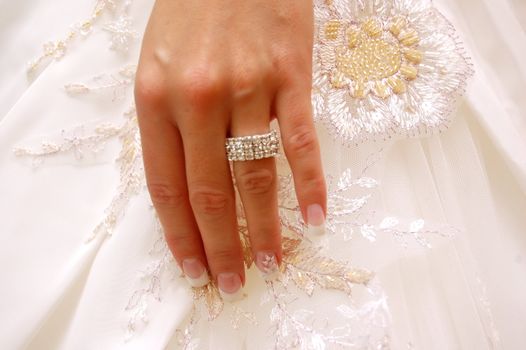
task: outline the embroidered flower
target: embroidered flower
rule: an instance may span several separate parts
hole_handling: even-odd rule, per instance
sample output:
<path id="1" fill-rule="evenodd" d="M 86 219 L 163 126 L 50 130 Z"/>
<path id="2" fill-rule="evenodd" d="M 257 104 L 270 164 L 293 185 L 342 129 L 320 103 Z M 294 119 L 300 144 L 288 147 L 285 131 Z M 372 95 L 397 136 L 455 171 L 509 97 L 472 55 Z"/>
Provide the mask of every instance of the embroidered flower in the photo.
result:
<path id="1" fill-rule="evenodd" d="M 127 16 L 121 16 L 116 20 L 106 24 L 103 29 L 109 33 L 111 37 L 111 41 L 110 48 L 117 51 L 126 52 L 128 51 L 132 42 L 140 36 L 133 28 L 133 23 L 131 18 Z"/>
<path id="2" fill-rule="evenodd" d="M 428 0 L 323 0 L 315 3 L 315 15 L 316 35 L 314 49 L 313 103 L 315 116 L 326 123 L 346 143 L 369 139 L 386 138 L 392 135 L 414 135 L 428 132 L 447 125 L 451 109 L 456 99 L 462 92 L 468 76 L 473 73 L 451 24 L 436 10 Z"/>

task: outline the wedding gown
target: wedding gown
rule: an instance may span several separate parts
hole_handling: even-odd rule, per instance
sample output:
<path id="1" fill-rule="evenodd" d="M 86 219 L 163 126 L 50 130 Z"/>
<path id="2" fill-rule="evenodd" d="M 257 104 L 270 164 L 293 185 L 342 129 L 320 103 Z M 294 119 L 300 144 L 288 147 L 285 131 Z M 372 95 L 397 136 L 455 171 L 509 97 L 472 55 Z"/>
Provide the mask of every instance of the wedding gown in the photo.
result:
<path id="1" fill-rule="evenodd" d="M 193 291 L 182 276 L 168 250 L 145 186 L 133 98 L 133 81 L 142 35 L 154 0 L 43 1 L 43 0 L 2 1 L 0 75 L 0 348 L 5 349 L 526 349 L 526 338 L 526 82 L 526 8 L 523 0 L 437 0 L 315 0 L 316 36 L 314 54 L 313 104 L 329 189 L 329 203 L 326 236 L 318 241 L 306 239 L 285 159 L 279 158 L 281 216 L 284 238 L 284 264 L 278 281 L 263 281 L 247 257 L 248 274 L 244 300 L 224 304 L 213 285 Z M 245 238 L 246 226 L 239 208 L 240 235 Z"/>

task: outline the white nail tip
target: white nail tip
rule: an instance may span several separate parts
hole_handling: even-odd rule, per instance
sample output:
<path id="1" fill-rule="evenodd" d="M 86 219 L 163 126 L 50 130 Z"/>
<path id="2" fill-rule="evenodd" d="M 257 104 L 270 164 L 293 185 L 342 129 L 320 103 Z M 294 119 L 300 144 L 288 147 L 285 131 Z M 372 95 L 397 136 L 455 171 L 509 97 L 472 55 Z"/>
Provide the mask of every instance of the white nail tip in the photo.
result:
<path id="1" fill-rule="evenodd" d="M 312 225 L 308 225 L 308 235 L 311 237 L 316 237 L 323 236 L 325 233 L 325 225 L 321 224 L 323 225 L 316 225 L 318 226 Z"/>
<path id="2" fill-rule="evenodd" d="M 210 280 L 208 275 L 207 271 L 204 271 L 200 277 L 196 278 L 190 278 L 189 276 L 185 276 L 189 284 L 193 287 L 197 288 L 202 287 L 208 284 Z"/>
<path id="3" fill-rule="evenodd" d="M 233 293 L 227 293 L 219 289 L 220 294 L 223 300 L 229 302 L 233 302 L 238 301 L 243 299 L 243 297 L 244 297 L 242 288 L 241 288 L 237 291 Z"/>
<path id="4" fill-rule="evenodd" d="M 179 266 L 180 265 L 175 265 L 174 268 L 175 268 L 175 272 L 178 277 L 184 277 L 184 274 L 182 270 Z"/>

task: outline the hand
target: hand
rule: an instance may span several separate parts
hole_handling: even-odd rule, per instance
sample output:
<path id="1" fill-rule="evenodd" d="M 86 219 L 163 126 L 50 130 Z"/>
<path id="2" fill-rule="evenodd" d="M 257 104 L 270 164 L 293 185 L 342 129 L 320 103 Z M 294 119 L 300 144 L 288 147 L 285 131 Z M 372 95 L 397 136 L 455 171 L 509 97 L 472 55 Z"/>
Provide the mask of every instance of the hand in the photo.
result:
<path id="1" fill-rule="evenodd" d="M 271 119 L 278 118 L 285 153 L 292 169 L 296 191 L 303 217 L 313 231 L 320 230 L 324 221 L 326 206 L 326 192 L 318 143 L 312 119 L 311 102 L 313 19 L 312 1 L 282 0 L 156 0 L 145 34 L 136 79 L 135 94 L 148 188 L 163 227 L 167 243 L 192 286 L 201 286 L 208 283 L 208 269 L 225 299 L 238 299 L 245 281 L 242 247 L 237 230 L 234 188 L 224 146 L 226 137 L 268 133 Z M 272 273 L 281 261 L 281 236 L 277 200 L 277 180 L 275 159 L 269 158 L 234 163 L 234 174 L 247 219 L 251 246 L 258 268 L 265 273 Z"/>

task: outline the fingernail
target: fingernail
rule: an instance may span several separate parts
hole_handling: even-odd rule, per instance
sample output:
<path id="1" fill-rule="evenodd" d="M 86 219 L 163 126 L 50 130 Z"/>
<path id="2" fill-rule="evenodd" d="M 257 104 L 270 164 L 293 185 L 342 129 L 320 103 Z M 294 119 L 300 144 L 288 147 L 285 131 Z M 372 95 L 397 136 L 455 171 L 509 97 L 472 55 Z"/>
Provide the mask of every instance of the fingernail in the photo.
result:
<path id="1" fill-rule="evenodd" d="M 279 269 L 276 257 L 274 253 L 269 251 L 261 251 L 256 253 L 256 265 L 260 271 L 263 278 L 267 280 L 275 280 L 279 275 Z"/>
<path id="2" fill-rule="evenodd" d="M 175 274 L 179 277 L 184 277 L 184 275 L 183 271 L 179 265 L 178 264 L 174 264 Z"/>
<path id="3" fill-rule="evenodd" d="M 183 270 L 185 277 L 189 283 L 193 287 L 203 287 L 209 283 L 209 277 L 205 267 L 198 259 L 194 258 L 184 259 L 182 264 Z"/>
<path id="4" fill-rule="evenodd" d="M 325 216 L 322 207 L 318 204 L 312 204 L 307 207 L 307 211 L 308 231 L 309 236 L 314 237 L 324 235 L 325 231 Z"/>
<path id="5" fill-rule="evenodd" d="M 243 298 L 241 279 L 239 275 L 235 273 L 220 273 L 218 276 L 218 284 L 219 290 L 223 300 L 231 302 L 237 301 Z"/>

